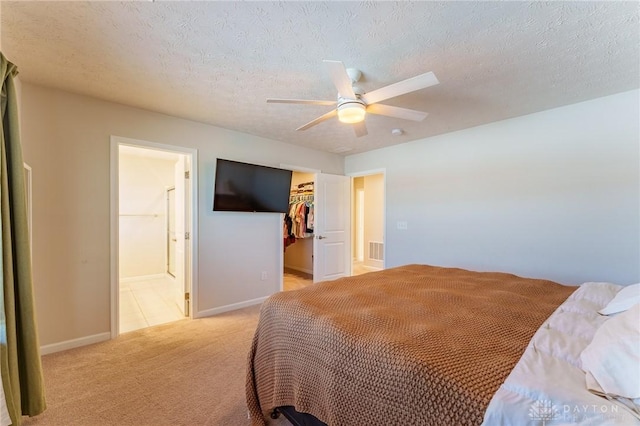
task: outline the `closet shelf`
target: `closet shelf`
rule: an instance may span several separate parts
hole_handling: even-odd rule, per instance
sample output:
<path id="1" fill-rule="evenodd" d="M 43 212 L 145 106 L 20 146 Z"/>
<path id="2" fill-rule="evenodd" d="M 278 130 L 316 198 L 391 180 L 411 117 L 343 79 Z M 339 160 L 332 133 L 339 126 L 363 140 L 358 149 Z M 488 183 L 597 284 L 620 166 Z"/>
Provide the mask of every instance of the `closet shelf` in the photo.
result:
<path id="1" fill-rule="evenodd" d="M 290 204 L 296 203 L 299 202 L 313 202 L 314 200 L 314 196 L 313 192 L 309 192 L 305 193 L 292 193 L 290 197 Z"/>

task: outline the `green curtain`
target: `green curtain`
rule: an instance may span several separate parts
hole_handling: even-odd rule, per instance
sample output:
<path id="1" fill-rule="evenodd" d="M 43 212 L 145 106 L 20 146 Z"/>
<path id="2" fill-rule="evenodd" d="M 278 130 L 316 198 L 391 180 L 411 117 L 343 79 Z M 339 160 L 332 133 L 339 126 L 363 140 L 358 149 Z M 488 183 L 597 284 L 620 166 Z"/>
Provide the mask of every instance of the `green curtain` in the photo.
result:
<path id="1" fill-rule="evenodd" d="M 0 74 L 2 78 L 1 103 L 1 122 L 0 173 L 1 257 L 3 300 L 1 317 L 4 317 L 2 337 L 6 337 L 0 344 L 0 363 L 2 380 L 7 406 L 13 425 L 20 425 L 22 415 L 34 416 L 43 412 L 46 408 L 42 370 L 36 326 L 31 267 L 31 260 L 23 160 L 19 134 L 17 98 L 14 79 L 18 72 L 16 66 L 10 62 L 0 52 Z"/>

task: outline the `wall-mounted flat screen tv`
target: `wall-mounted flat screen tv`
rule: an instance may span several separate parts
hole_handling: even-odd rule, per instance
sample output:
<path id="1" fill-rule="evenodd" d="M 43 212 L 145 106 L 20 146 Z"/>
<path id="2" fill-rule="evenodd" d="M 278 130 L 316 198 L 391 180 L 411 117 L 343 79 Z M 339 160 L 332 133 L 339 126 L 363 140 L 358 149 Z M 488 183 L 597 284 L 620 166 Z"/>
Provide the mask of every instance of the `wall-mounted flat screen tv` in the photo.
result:
<path id="1" fill-rule="evenodd" d="M 293 171 L 222 159 L 217 159 L 216 166 L 213 207 L 213 211 L 262 212 L 279 212 L 284 213 L 288 212 L 292 172 Z"/>

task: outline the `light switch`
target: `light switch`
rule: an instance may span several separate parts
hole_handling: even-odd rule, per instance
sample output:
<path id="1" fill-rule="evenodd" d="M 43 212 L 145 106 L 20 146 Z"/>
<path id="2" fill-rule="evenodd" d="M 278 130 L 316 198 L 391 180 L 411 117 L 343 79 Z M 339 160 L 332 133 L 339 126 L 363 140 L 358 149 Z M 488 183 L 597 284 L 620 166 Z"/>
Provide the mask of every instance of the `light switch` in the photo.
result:
<path id="1" fill-rule="evenodd" d="M 397 224 L 397 229 L 400 230 L 406 230 L 408 229 L 407 222 L 405 221 L 398 221 Z"/>

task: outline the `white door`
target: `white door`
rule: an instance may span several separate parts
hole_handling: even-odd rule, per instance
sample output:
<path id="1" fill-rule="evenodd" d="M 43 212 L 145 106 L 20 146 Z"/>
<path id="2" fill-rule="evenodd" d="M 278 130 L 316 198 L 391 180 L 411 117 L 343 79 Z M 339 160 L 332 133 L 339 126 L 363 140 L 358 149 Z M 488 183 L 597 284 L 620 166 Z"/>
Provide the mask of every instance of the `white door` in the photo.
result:
<path id="1" fill-rule="evenodd" d="M 350 276 L 351 272 L 351 234 L 350 203 L 351 177 L 317 173 L 315 181 L 314 212 L 314 238 L 313 251 L 314 255 L 313 270 L 313 281 L 316 282 Z"/>
<path id="2" fill-rule="evenodd" d="M 192 286 L 192 275 L 190 266 L 192 262 L 192 254 L 191 249 L 192 245 L 193 225 L 191 220 L 192 216 L 192 188 L 193 182 L 191 178 L 193 174 L 192 166 L 189 156 L 182 156 L 184 161 L 183 200 L 182 208 L 184 237 L 182 246 L 180 247 L 182 254 L 181 260 L 183 271 L 183 312 L 186 317 L 190 317 L 192 313 L 192 304 L 193 296 L 191 292 Z"/>
<path id="3" fill-rule="evenodd" d="M 174 257 L 174 268 L 172 273 L 175 277 L 175 302 L 185 316 L 189 316 L 189 267 L 189 243 L 188 239 L 190 226 L 189 221 L 190 215 L 189 211 L 190 203 L 189 196 L 190 192 L 189 187 L 190 183 L 188 177 L 189 169 L 188 158 L 184 155 L 180 155 L 175 167 L 175 205 L 174 214 L 175 232 L 173 233 L 175 248 L 173 253 Z"/>
<path id="4" fill-rule="evenodd" d="M 176 219 L 175 214 L 176 208 L 175 191 L 175 187 L 166 188 L 166 200 L 167 204 L 166 208 L 167 214 L 167 247 L 166 272 L 175 278 L 177 273 L 176 268 L 176 247 L 177 243 L 176 226 Z"/>

